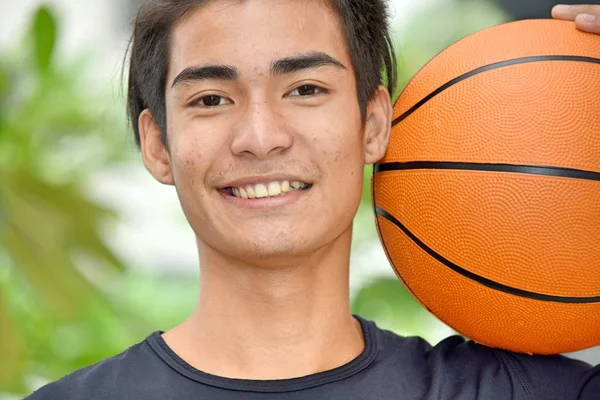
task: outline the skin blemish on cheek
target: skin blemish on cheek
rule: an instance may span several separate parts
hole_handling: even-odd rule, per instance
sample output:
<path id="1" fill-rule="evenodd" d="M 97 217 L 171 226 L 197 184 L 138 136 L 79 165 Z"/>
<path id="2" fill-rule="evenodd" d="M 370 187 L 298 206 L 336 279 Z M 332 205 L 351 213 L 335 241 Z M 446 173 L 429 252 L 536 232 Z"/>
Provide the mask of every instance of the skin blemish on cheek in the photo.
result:
<path id="1" fill-rule="evenodd" d="M 335 161 L 337 162 L 339 159 L 341 155 L 341 151 L 339 150 L 337 150 L 335 154 Z"/>

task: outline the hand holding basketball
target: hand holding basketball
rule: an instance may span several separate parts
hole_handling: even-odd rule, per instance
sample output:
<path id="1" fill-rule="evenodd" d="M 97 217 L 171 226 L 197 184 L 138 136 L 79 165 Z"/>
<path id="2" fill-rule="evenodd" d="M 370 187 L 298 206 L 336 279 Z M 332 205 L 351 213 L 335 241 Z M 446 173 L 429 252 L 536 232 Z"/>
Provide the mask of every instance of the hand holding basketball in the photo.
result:
<path id="1" fill-rule="evenodd" d="M 592 33 L 600 34 L 600 5 L 575 5 L 571 6 L 567 5 L 556 5 L 552 11 L 552 15 L 555 19 L 568 20 L 574 21 L 579 29 L 585 31 Z"/>

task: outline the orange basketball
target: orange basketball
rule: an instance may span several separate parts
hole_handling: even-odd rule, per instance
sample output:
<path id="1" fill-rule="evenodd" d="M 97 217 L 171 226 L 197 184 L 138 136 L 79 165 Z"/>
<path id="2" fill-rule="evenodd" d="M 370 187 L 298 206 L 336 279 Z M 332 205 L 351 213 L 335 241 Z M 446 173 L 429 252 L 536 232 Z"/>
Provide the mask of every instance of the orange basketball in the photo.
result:
<path id="1" fill-rule="evenodd" d="M 374 168 L 373 193 L 379 235 L 389 259 L 399 277 L 418 300 L 436 316 L 462 334 L 482 344 L 519 352 L 545 354 L 571 352 L 600 344 L 600 37 L 577 30 L 573 22 L 549 20 L 528 20 L 501 25 L 476 33 L 456 43 L 429 62 L 407 86 L 396 104 L 391 141 L 385 158 Z"/>

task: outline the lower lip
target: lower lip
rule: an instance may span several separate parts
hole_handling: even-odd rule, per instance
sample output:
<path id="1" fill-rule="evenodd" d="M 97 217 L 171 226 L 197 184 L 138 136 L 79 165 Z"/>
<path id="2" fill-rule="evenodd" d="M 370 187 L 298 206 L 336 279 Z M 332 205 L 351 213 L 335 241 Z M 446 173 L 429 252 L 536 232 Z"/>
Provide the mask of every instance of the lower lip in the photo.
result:
<path id="1" fill-rule="evenodd" d="M 269 197 L 257 199 L 245 199 L 237 197 L 225 192 L 219 192 L 224 199 L 240 207 L 251 209 L 268 209 L 277 208 L 292 204 L 302 197 L 308 194 L 313 189 L 311 188 L 303 190 L 294 190 L 285 194 L 273 197 Z"/>

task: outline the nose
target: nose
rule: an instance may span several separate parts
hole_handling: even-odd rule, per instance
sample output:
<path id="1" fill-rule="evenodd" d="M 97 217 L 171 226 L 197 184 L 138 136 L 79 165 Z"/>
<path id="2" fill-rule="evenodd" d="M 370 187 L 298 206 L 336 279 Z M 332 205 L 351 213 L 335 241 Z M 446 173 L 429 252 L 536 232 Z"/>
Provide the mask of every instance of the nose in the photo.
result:
<path id="1" fill-rule="evenodd" d="M 231 145 L 232 153 L 236 155 L 251 155 L 259 159 L 264 159 L 275 154 L 279 154 L 292 146 L 294 136 L 290 130 L 286 128 L 283 119 L 274 112 L 273 108 L 268 101 L 256 101 L 249 104 L 243 115 L 238 122 L 238 128 Z"/>

